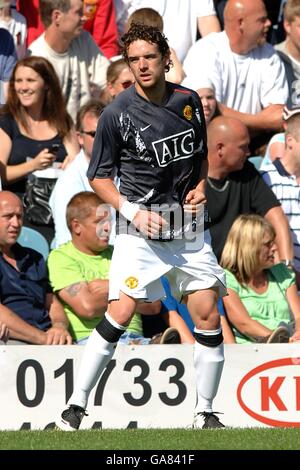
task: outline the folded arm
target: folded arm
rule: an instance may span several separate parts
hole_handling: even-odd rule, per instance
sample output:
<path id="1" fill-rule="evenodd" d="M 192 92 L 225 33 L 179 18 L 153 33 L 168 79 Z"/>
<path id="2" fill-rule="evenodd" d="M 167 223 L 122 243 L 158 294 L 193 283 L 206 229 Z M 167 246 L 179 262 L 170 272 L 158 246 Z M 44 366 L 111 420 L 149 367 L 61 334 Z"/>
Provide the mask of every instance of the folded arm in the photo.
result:
<path id="1" fill-rule="evenodd" d="M 285 259 L 294 260 L 294 252 L 292 239 L 289 225 L 288 220 L 286 216 L 283 211 L 281 206 L 275 206 L 268 211 L 264 216 L 273 226 L 275 230 L 276 236 L 276 243 L 278 251 L 279 259 Z"/>
<path id="2" fill-rule="evenodd" d="M 59 291 L 59 296 L 64 302 L 70 306 L 74 313 L 83 318 L 89 319 L 103 316 L 107 309 L 108 299 L 108 280 L 95 279 L 89 283 L 84 281 L 73 284 L 64 288 Z"/>
<path id="3" fill-rule="evenodd" d="M 279 104 L 272 104 L 265 108 L 261 111 L 255 114 L 246 113 L 240 112 L 232 108 L 228 107 L 222 103 L 218 103 L 219 108 L 222 115 L 238 119 L 244 123 L 248 127 L 249 131 L 255 134 L 255 131 L 264 131 L 268 130 L 272 131 L 282 131 L 282 117 L 283 105 Z"/>

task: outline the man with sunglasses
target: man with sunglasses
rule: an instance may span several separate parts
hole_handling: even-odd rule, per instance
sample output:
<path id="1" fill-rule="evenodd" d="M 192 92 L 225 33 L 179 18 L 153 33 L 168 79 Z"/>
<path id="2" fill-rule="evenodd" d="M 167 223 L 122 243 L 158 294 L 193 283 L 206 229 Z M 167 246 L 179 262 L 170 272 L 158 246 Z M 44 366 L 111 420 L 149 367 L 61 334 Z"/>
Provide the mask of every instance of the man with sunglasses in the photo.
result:
<path id="1" fill-rule="evenodd" d="M 88 181 L 86 174 L 91 156 L 98 119 L 103 109 L 103 105 L 98 100 L 91 100 L 82 106 L 78 113 L 76 123 L 76 129 L 79 143 L 81 147 L 80 152 L 65 170 L 58 179 L 50 198 L 49 203 L 52 211 L 55 227 L 55 236 L 52 248 L 56 248 L 72 239 L 71 235 L 66 223 L 66 208 L 68 203 L 75 194 L 84 191 L 92 191 L 91 187 Z"/>

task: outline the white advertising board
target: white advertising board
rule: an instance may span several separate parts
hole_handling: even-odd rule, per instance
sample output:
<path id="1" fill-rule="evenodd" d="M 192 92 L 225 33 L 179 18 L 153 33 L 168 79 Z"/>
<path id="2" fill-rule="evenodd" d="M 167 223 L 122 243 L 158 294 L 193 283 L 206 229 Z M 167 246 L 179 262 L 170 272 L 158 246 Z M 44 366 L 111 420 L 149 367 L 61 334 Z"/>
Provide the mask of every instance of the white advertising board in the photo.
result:
<path id="1" fill-rule="evenodd" d="M 191 427 L 196 396 L 192 345 L 166 345 L 132 346 L 118 345 L 115 356 L 102 375 L 91 394 L 87 410 L 89 415 L 82 421 L 82 428 L 156 428 Z M 218 393 L 214 403 L 214 410 L 222 412 L 220 419 L 227 426 L 239 427 L 256 426 L 269 426 L 300 427 L 300 343 L 284 345 L 225 345 L 225 365 Z M 0 430 L 37 429 L 52 428 L 71 395 L 83 348 L 78 346 L 11 346 L 0 346 Z"/>

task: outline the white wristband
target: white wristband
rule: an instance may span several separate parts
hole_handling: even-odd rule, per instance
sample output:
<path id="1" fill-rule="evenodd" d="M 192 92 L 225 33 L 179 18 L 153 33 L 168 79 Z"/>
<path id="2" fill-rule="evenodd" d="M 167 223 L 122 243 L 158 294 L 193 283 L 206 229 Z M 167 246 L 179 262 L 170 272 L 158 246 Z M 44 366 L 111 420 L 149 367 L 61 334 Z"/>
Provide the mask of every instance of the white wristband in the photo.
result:
<path id="1" fill-rule="evenodd" d="M 129 201 L 124 201 L 119 211 L 122 216 L 131 222 L 133 222 L 132 221 L 139 210 L 139 205 L 134 203 L 130 203 Z"/>

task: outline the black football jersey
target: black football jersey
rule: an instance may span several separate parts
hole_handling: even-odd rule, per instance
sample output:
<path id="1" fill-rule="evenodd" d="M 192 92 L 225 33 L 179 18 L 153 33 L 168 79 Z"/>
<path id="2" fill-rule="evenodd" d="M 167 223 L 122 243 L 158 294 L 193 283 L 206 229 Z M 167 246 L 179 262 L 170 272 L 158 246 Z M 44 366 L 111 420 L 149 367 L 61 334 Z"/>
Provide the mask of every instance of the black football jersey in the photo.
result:
<path id="1" fill-rule="evenodd" d="M 99 121 L 93 149 L 92 157 L 87 175 L 89 179 L 100 178 L 106 178 L 114 176 L 116 167 L 120 178 L 120 193 L 131 202 L 139 202 L 146 206 L 165 203 L 170 204 L 174 202 L 182 204 L 188 191 L 198 183 L 201 162 L 207 155 L 205 121 L 203 115 L 201 103 L 196 93 L 178 85 L 167 83 L 168 95 L 164 104 L 159 106 L 146 100 L 138 94 L 133 86 L 123 92 L 108 106 L 104 110 Z"/>
<path id="2" fill-rule="evenodd" d="M 120 179 L 119 192 L 130 201 L 155 211 L 155 206 L 182 206 L 189 191 L 196 186 L 200 178 L 201 162 L 207 158 L 206 127 L 200 99 L 195 92 L 184 87 L 167 82 L 167 95 L 165 101 L 162 105 L 157 105 L 141 97 L 133 86 L 124 91 L 109 105 L 104 110 L 98 124 L 91 160 L 87 175 L 89 179 L 114 177 L 117 172 Z"/>

